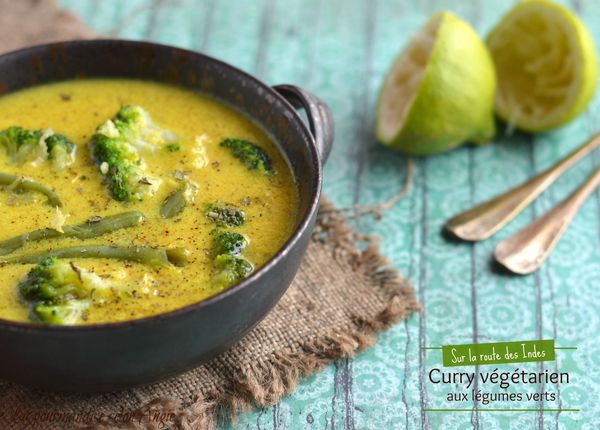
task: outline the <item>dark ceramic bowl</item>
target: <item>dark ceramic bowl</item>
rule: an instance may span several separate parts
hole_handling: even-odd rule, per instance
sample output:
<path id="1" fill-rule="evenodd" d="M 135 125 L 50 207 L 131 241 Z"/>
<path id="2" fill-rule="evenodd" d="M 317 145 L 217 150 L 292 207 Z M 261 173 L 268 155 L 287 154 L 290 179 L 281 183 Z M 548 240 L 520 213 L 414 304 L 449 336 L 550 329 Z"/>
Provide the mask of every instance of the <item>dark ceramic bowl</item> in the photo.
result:
<path id="1" fill-rule="evenodd" d="M 300 199 L 298 216 L 293 234 L 275 256 L 244 281 L 206 300 L 160 315 L 126 322 L 70 327 L 51 327 L 0 320 L 0 378 L 52 390 L 71 391 L 109 391 L 153 382 L 181 373 L 206 361 L 230 347 L 262 319 L 283 295 L 297 271 L 310 238 L 317 212 L 322 180 L 322 165 L 328 155 L 333 139 L 333 123 L 330 111 L 318 98 L 295 86 L 283 85 L 272 88 L 240 70 L 210 57 L 186 50 L 151 43 L 114 40 L 94 40 L 47 44 L 0 55 L 0 94 L 53 81 L 91 77 L 121 77 L 152 80 L 174 84 L 209 95 L 237 109 L 271 135 L 289 161 L 298 186 Z M 308 128 L 294 108 L 305 108 L 309 124 Z"/>

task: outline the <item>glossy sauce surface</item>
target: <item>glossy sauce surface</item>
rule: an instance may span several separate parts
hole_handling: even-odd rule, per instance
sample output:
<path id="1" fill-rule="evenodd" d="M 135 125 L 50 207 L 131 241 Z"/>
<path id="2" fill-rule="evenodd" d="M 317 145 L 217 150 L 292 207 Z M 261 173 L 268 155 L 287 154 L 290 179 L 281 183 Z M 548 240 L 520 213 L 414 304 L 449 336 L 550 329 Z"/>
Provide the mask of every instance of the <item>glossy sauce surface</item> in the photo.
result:
<path id="1" fill-rule="evenodd" d="M 66 225 L 79 224 L 93 216 L 106 216 L 129 210 L 140 210 L 147 218 L 141 225 L 87 240 L 60 238 L 29 244 L 13 254 L 18 255 L 77 245 L 126 245 L 184 247 L 191 251 L 189 263 L 184 267 L 151 268 L 142 264 L 102 259 L 73 259 L 77 266 L 91 270 L 117 287 L 133 292 L 127 298 L 91 306 L 80 324 L 128 320 L 165 312 L 205 299 L 219 291 L 210 280 L 213 268 L 210 252 L 214 225 L 204 214 L 206 204 L 217 201 L 233 204 L 243 209 L 246 215 L 246 223 L 235 229 L 250 239 L 243 255 L 259 268 L 284 244 L 294 228 L 298 203 L 297 189 L 287 163 L 271 140 L 253 123 L 230 108 L 204 96 L 179 88 L 151 82 L 99 79 L 64 82 L 36 87 L 0 97 L 0 130 L 16 125 L 30 129 L 51 129 L 66 136 L 77 146 L 75 163 L 63 171 L 53 172 L 48 163 L 13 165 L 0 147 L 0 172 L 22 175 L 52 187 L 57 191 L 64 204 L 62 211 L 67 216 Z M 176 152 L 161 150 L 142 154 L 150 172 L 161 177 L 162 183 L 156 195 L 140 202 L 122 203 L 112 199 L 92 158 L 89 141 L 97 126 L 113 116 L 125 103 L 142 106 L 157 124 L 175 133 L 181 150 Z M 0 241 L 32 230 L 49 227 L 56 216 L 55 209 L 46 204 L 43 196 L 27 193 L 16 197 L 6 190 L 0 190 Z M 28 321 L 28 308 L 19 298 L 17 285 L 33 265 L 0 265 L 0 319 Z M 268 152 L 277 174 L 270 177 L 249 170 L 225 148 L 218 146 L 228 136 L 255 142 Z M 192 205 L 188 205 L 182 214 L 172 219 L 162 219 L 159 214 L 160 205 L 176 185 L 174 178 L 175 172 L 183 172 L 198 188 Z"/>

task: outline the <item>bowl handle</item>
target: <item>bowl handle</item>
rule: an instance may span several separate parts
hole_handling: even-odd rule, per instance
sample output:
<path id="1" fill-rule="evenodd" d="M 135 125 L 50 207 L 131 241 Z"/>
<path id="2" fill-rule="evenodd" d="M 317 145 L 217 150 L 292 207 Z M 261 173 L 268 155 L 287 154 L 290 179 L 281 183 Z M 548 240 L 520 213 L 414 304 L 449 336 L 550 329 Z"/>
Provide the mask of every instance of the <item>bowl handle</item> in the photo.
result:
<path id="1" fill-rule="evenodd" d="M 322 164 L 326 162 L 331 150 L 334 138 L 334 122 L 332 113 L 329 107 L 319 98 L 313 94 L 299 87 L 292 85 L 284 84 L 274 86 L 273 89 L 277 92 L 295 108 L 303 108 L 307 115 L 309 126 L 314 138 Z"/>

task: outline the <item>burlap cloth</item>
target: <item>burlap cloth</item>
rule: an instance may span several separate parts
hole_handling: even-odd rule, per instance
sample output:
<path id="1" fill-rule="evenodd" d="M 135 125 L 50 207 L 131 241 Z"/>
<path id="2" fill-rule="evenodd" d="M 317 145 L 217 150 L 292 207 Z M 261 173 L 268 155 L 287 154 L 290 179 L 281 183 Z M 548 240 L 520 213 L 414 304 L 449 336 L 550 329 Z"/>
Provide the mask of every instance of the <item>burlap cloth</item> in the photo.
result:
<path id="1" fill-rule="evenodd" d="M 0 429 L 38 429 L 83 427 L 106 428 L 187 428 L 199 429 L 212 428 L 222 420 L 228 420 L 237 412 L 251 407 L 271 405 L 293 390 L 298 378 L 310 374 L 336 358 L 352 356 L 355 351 L 371 344 L 376 333 L 394 321 L 418 309 L 413 289 L 387 262 L 378 252 L 372 239 L 359 235 L 348 227 L 327 202 L 323 202 L 318 225 L 299 272 L 290 288 L 276 307 L 253 331 L 229 351 L 210 362 L 180 376 L 154 385 L 102 395 L 49 393 L 0 381 Z M 95 36 L 76 17 L 57 8 L 53 0 L 0 0 L 0 48 L 2 52 L 37 43 Z M 361 250 L 356 246 L 362 242 Z"/>

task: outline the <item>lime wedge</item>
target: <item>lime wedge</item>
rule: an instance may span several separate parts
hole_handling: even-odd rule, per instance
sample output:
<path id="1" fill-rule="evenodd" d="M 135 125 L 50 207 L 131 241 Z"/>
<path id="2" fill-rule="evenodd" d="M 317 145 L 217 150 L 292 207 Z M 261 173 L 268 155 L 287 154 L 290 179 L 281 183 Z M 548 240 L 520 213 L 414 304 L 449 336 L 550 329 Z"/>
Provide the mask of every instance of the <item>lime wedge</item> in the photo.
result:
<path id="1" fill-rule="evenodd" d="M 379 97 L 376 119 L 376 135 L 380 142 L 412 155 L 425 155 L 437 153 L 453 148 L 467 141 L 482 143 L 488 141 L 494 134 L 495 127 L 493 109 L 496 80 L 493 64 L 488 51 L 471 26 L 449 12 L 439 12 L 432 17 L 412 38 L 397 58 L 386 75 Z"/>
<path id="2" fill-rule="evenodd" d="M 572 13 L 562 6 L 547 0 L 530 0 L 519 3 L 507 13 L 489 35 L 487 41 L 495 66 L 498 77 L 498 93 L 496 99 L 496 110 L 499 116 L 510 125 L 528 131 L 543 131 L 562 125 L 577 116 L 586 106 L 591 99 L 595 90 L 597 75 L 597 61 L 592 39 L 581 21 Z"/>

